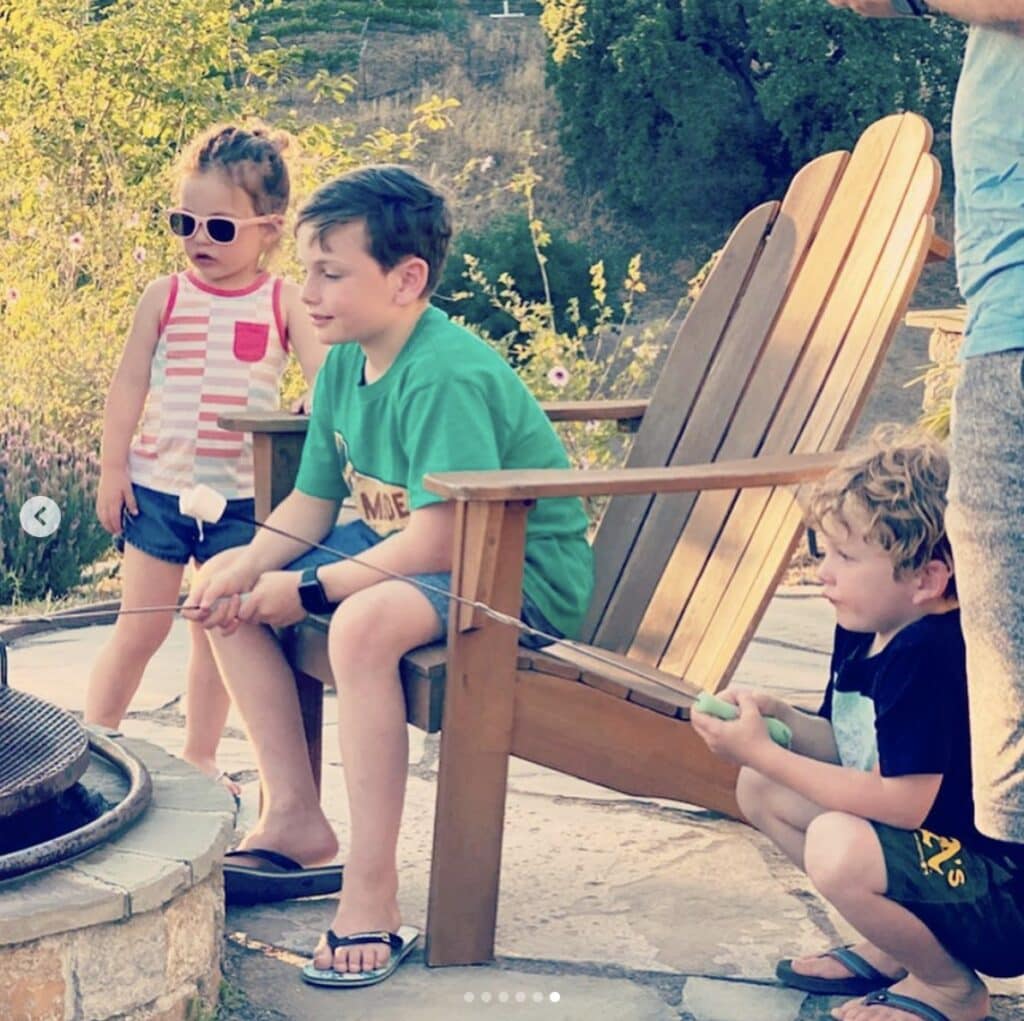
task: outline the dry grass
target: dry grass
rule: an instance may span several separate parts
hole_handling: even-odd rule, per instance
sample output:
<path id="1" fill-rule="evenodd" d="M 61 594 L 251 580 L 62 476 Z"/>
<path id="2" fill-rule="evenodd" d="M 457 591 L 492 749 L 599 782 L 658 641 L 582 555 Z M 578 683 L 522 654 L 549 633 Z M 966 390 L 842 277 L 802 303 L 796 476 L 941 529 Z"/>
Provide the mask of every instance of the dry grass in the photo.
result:
<path id="1" fill-rule="evenodd" d="M 475 17 L 464 34 L 450 37 L 440 33 L 378 33 L 370 35 L 354 92 L 343 106 L 322 105 L 320 116 L 338 116 L 355 125 L 357 138 L 381 128 L 401 131 L 409 122 L 417 105 L 435 95 L 456 99 L 461 106 L 452 112 L 450 128 L 428 136 L 420 150 L 416 165 L 453 194 L 458 228 L 477 231 L 498 215 L 515 208 L 520 199 L 505 187 L 527 158 L 542 179 L 535 196 L 540 217 L 600 255 L 616 254 L 621 260 L 642 250 L 650 297 L 644 303 L 645 314 L 669 314 L 694 268 L 692 261 L 676 259 L 648 248 L 632 227 L 610 209 L 599 192 L 582 189 L 571 180 L 569 167 L 558 142 L 559 109 L 555 96 L 545 83 L 545 39 L 535 18 L 504 22 Z M 292 108 L 308 106 L 309 98 L 298 84 L 283 97 L 283 105 Z M 460 179 L 460 173 L 470 160 L 486 159 L 488 168 Z"/>

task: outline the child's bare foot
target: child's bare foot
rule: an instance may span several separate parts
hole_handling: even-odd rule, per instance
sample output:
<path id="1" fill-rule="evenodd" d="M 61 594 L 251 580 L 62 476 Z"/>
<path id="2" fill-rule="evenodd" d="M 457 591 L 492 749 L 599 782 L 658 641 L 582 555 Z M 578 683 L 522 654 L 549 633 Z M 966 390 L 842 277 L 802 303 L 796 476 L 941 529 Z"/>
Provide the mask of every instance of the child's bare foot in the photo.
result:
<path id="1" fill-rule="evenodd" d="M 938 986 L 928 985 L 912 976 L 908 976 L 888 990 L 884 995 L 906 997 L 933 1008 L 944 1015 L 951 1021 L 983 1021 L 988 1016 L 990 1001 L 987 989 L 977 978 L 950 986 Z M 914 1021 L 921 1016 L 907 1009 L 901 1009 L 897 1004 L 867 1003 L 861 998 L 846 1003 L 832 1011 L 832 1016 L 840 1021 Z"/>
<path id="2" fill-rule="evenodd" d="M 222 784 L 238 803 L 242 790 L 241 786 L 226 772 L 219 769 L 214 759 L 195 759 L 185 755 L 185 760 L 198 769 L 206 775 Z"/>
<path id="3" fill-rule="evenodd" d="M 339 937 L 368 932 L 397 932 L 401 922 L 397 899 L 397 876 L 372 883 L 362 881 L 347 870 L 344 886 L 339 896 L 339 906 L 331 925 L 332 931 Z M 313 956 L 313 965 L 321 970 L 356 973 L 384 968 L 389 959 L 391 949 L 380 943 L 340 947 L 332 953 L 325 937 L 321 937 Z"/>
<path id="4" fill-rule="evenodd" d="M 846 964 L 826 953 L 815 955 L 808 955 L 793 959 L 791 963 L 792 969 L 800 974 L 830 980 L 835 979 L 840 980 L 854 978 L 854 974 Z M 882 974 L 895 980 L 906 976 L 906 970 L 894 959 L 866 940 L 852 945 L 849 950 L 861 957 Z"/>

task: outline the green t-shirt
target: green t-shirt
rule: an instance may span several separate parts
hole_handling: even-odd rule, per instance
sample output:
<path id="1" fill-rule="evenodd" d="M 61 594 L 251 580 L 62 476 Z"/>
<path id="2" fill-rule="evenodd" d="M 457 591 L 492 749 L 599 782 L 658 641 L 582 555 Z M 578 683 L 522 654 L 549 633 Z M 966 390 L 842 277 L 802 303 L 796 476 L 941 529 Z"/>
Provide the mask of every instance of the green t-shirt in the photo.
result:
<path id="1" fill-rule="evenodd" d="M 412 511 L 442 500 L 422 487 L 423 476 L 430 473 L 508 469 L 566 468 L 569 462 L 560 440 L 536 400 L 501 356 L 469 331 L 451 322 L 445 313 L 430 305 L 386 374 L 370 384 L 363 383 L 365 356 L 356 343 L 333 346 L 318 374 L 310 422 L 295 487 L 310 496 L 339 501 L 352 494 L 359 516 L 378 534 L 384 537 L 406 526 Z M 593 590 L 593 556 L 586 538 L 587 520 L 579 498 L 552 498 L 537 501 L 527 517 L 524 589 L 550 623 L 569 637 L 578 634 Z"/>

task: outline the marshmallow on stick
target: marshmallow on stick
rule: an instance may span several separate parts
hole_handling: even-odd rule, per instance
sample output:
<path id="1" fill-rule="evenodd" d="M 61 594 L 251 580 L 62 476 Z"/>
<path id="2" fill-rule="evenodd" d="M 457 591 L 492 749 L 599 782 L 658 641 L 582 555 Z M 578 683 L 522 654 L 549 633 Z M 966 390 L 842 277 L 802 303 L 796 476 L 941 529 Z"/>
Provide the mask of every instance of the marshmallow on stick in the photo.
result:
<path id="1" fill-rule="evenodd" d="M 220 521 L 226 508 L 227 501 L 225 497 L 211 487 L 201 484 L 190 489 L 184 490 L 179 497 L 179 510 L 182 515 L 196 518 L 200 543 L 204 540 L 203 527 L 204 523 L 216 523 Z"/>
<path id="2" fill-rule="evenodd" d="M 201 484 L 190 489 L 184 490 L 179 496 L 179 510 L 182 515 L 194 517 L 198 522 L 213 523 L 219 522 L 226 508 L 227 502 L 226 498 L 211 487 Z"/>

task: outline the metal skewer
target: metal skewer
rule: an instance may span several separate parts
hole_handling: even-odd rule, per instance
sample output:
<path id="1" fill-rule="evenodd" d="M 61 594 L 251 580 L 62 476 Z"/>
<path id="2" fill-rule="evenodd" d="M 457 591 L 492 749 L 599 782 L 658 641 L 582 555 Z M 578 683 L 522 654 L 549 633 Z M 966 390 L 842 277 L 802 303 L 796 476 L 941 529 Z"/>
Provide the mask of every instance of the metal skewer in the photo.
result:
<path id="1" fill-rule="evenodd" d="M 227 512 L 222 516 L 246 523 L 330 554 L 340 560 L 352 561 L 390 578 L 409 582 L 417 587 L 443 596 L 455 602 L 475 609 L 494 620 L 531 636 L 542 639 L 551 645 L 561 645 L 595 661 L 640 678 L 650 680 L 651 672 L 636 668 L 627 662 L 611 658 L 562 636 L 553 635 L 527 624 L 520 619 L 496 610 L 483 602 L 460 596 L 444 588 L 362 560 L 359 555 L 347 554 L 328 545 L 294 535 L 277 527 L 240 514 Z M 60 615 L 37 615 L 13 617 L 0 617 L 0 625 L 27 623 L 55 623 L 86 618 L 161 612 L 178 612 L 184 610 L 200 610 L 200 606 L 184 604 L 161 605 L 126 609 L 71 612 Z M 240 593 L 240 598 L 243 603 L 250 593 Z M 221 596 L 216 599 L 213 605 L 230 596 Z"/>

